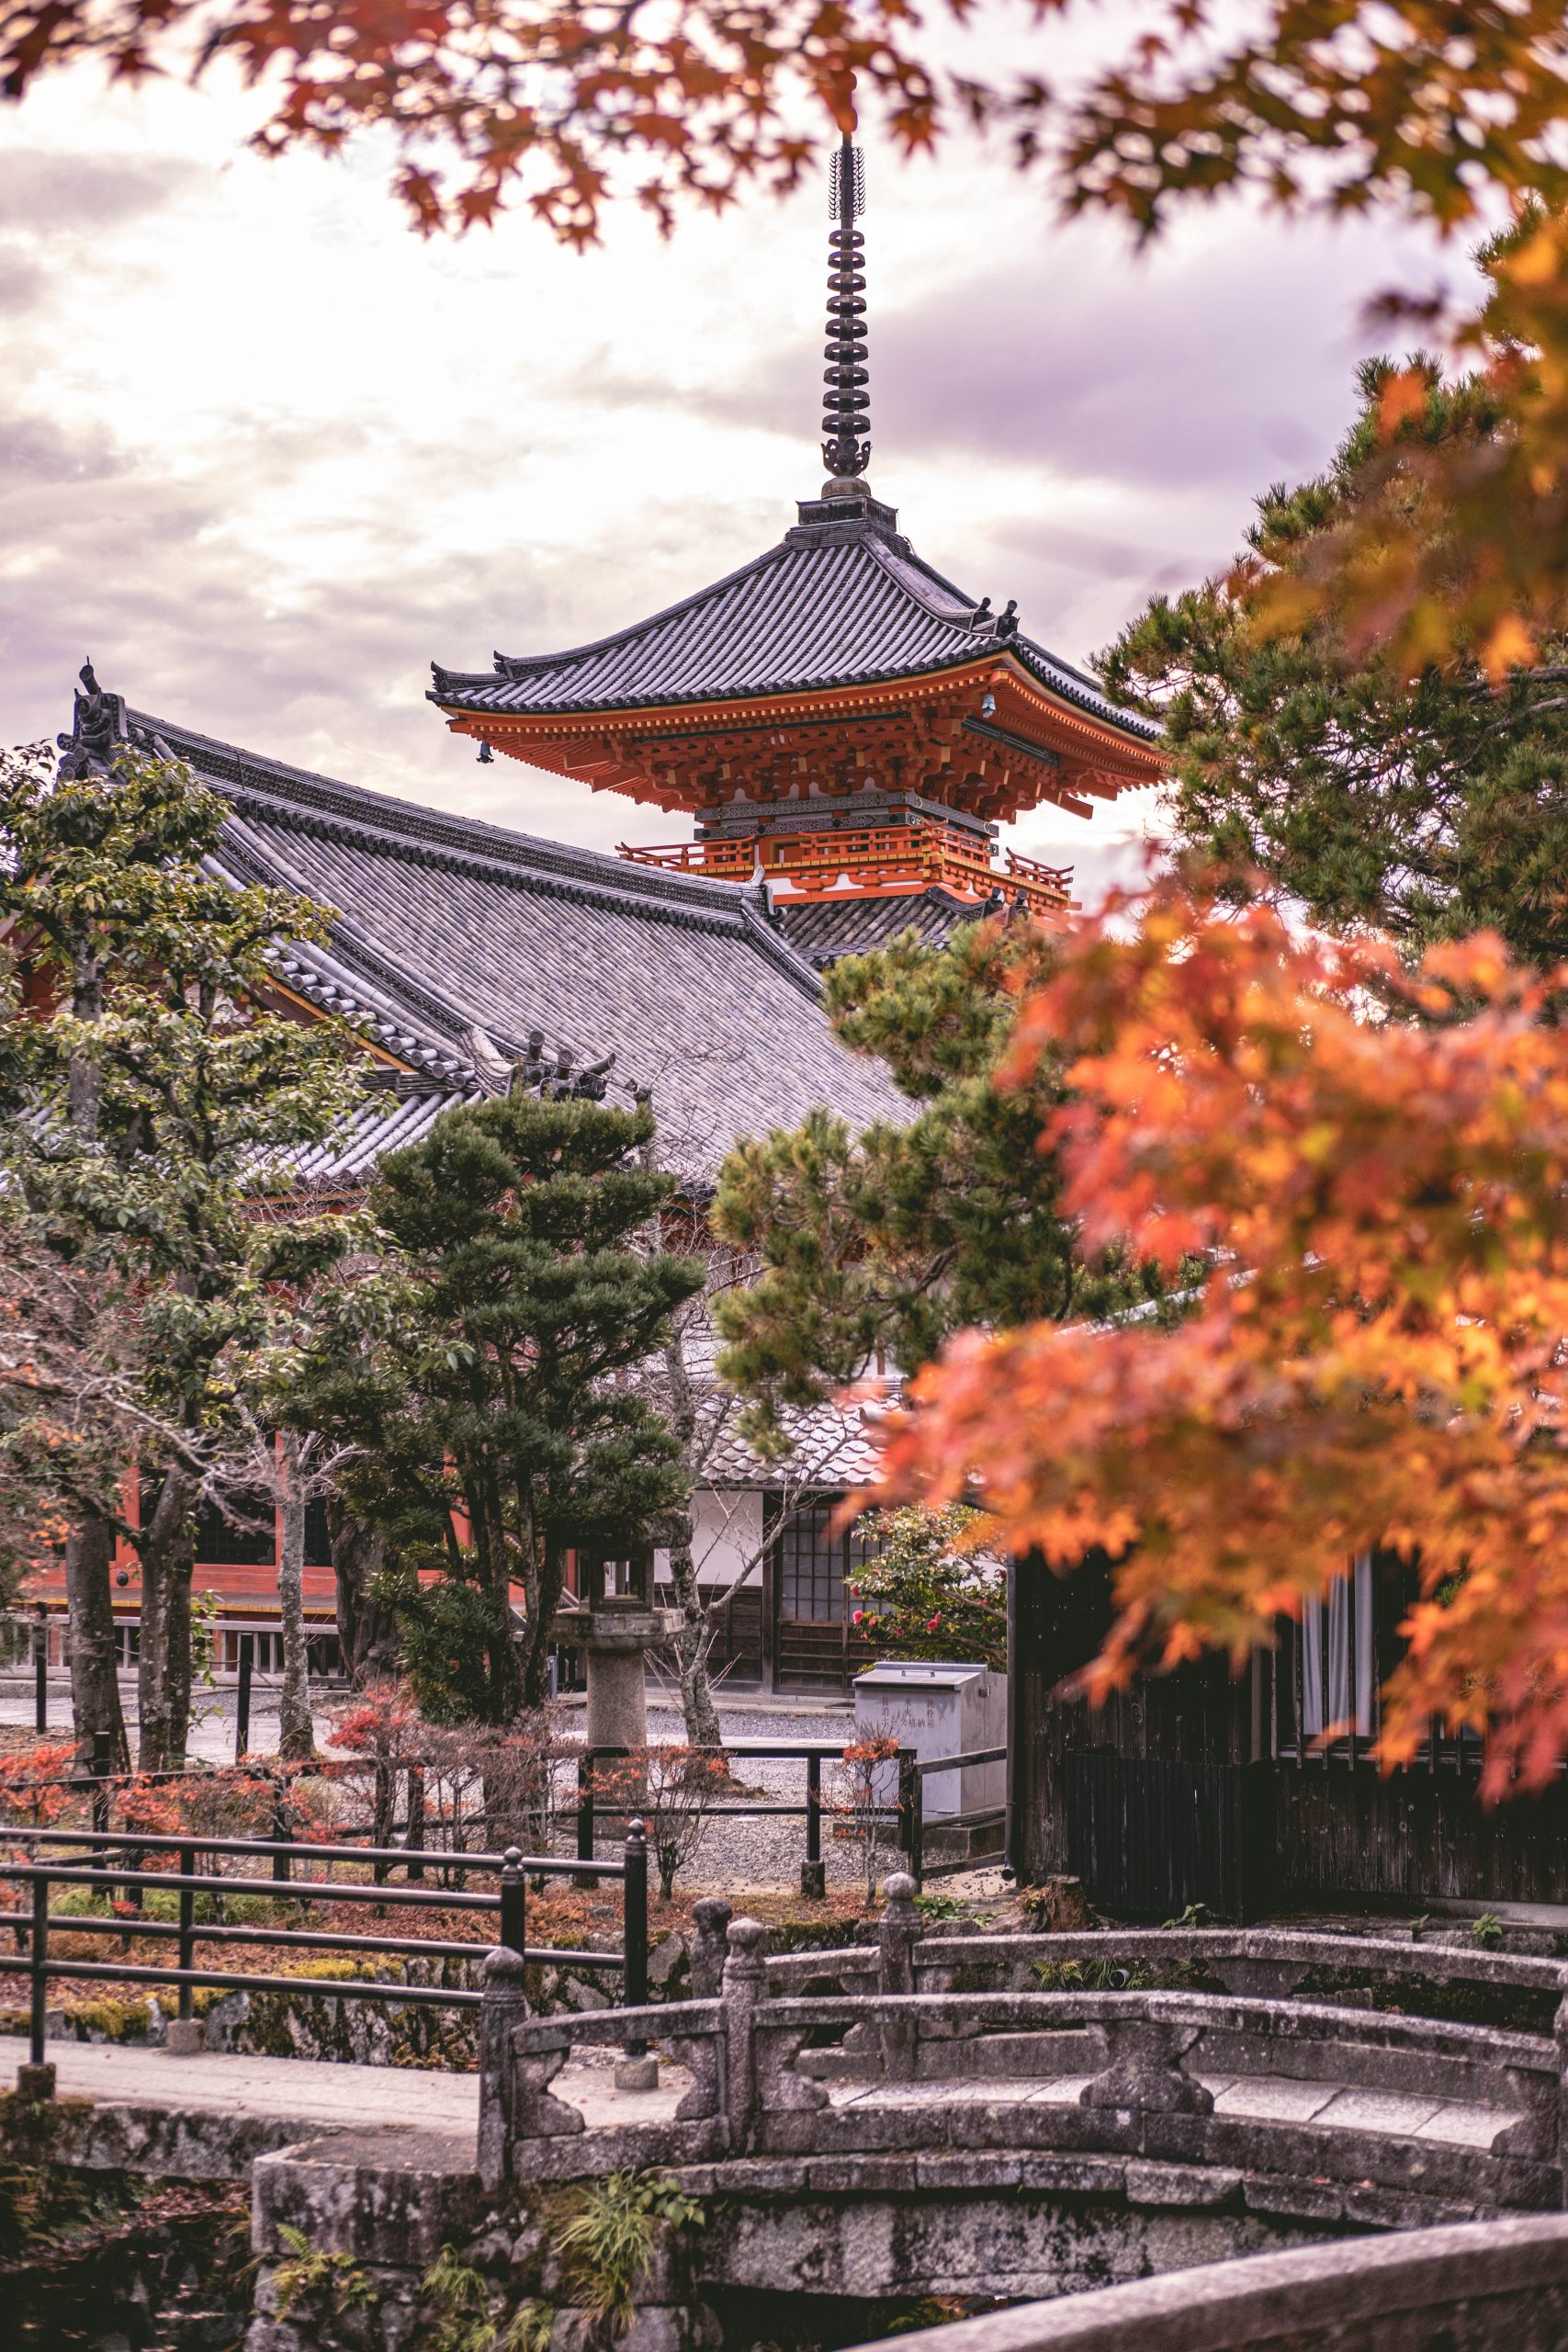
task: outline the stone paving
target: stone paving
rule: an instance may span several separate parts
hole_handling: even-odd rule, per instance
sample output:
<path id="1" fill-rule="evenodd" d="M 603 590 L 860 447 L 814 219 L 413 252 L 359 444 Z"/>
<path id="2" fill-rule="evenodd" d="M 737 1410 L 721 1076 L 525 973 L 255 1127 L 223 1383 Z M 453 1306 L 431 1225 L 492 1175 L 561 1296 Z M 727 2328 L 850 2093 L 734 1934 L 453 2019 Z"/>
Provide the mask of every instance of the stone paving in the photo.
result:
<path id="1" fill-rule="evenodd" d="M 1317 2125 L 1487 2150 L 1496 2134 L 1520 2120 L 1517 2110 L 1314 2081 L 1276 2077 L 1231 2077 L 1199 2074 L 1197 2077 L 1213 2095 L 1215 2114 L 1235 2120 Z M 945 2103 L 1076 2105 L 1091 2076 L 1075 2074 L 1040 2082 L 1038 2078 L 860 2086 L 831 2091 L 834 2107 L 925 2106 L 939 2095 Z"/>
<path id="2" fill-rule="evenodd" d="M 100 2103 L 226 2112 L 286 2120 L 311 2127 L 410 2127 L 473 2134 L 478 2127 L 478 2075 L 227 2054 L 176 2057 L 153 2050 L 52 2041 L 48 2047 L 62 2095 L 86 2096 Z M 1216 2115 L 1235 2120 L 1305 2123 L 1484 2151 L 1518 2116 L 1505 2109 L 1321 2082 L 1201 2075 L 1214 2098 Z M 841 2084 L 829 2086 L 831 2105 L 841 2109 L 958 2104 L 1074 2105 L 1089 2076 L 1079 2075 L 892 2085 Z M 622 2092 L 613 2084 L 613 2052 L 580 2050 L 552 2086 L 554 2095 L 581 2109 L 589 2127 L 669 2121 L 690 2080 L 683 2069 L 664 2064 L 659 2089 L 646 2093 Z M 19 2037 L 0 2037 L 0 2081 L 10 2082 L 28 2048 Z"/>

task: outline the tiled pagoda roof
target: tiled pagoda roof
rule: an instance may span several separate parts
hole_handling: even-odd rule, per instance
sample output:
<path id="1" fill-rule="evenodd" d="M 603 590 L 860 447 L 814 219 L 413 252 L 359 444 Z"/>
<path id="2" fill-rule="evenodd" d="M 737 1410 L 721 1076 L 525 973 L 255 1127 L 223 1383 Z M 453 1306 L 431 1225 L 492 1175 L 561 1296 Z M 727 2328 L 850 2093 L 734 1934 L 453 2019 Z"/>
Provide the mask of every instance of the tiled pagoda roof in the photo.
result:
<path id="1" fill-rule="evenodd" d="M 908 1117 L 908 1107 L 876 1063 L 852 1056 L 833 1036 L 820 1007 L 818 976 L 770 921 L 764 889 L 673 876 L 357 788 L 279 763 L 120 705 L 124 733 L 143 747 L 182 760 L 230 802 L 220 862 L 233 879 L 286 887 L 335 910 L 328 943 L 280 945 L 275 967 L 289 993 L 338 1012 L 408 1074 L 399 1084 L 406 1099 L 384 1127 L 373 1102 L 340 1150 L 306 1171 L 316 1182 L 363 1176 L 378 1148 L 414 1140 L 445 1099 L 485 1091 L 484 1046 L 507 1059 L 591 1069 L 612 1056 L 606 1099 L 626 1101 L 631 1085 L 650 1089 L 669 1163 L 692 1181 L 705 1181 L 736 1136 L 796 1122 L 815 1104 L 827 1104 L 854 1126 Z"/>
<path id="2" fill-rule="evenodd" d="M 890 526 L 890 512 L 867 500 L 852 518 L 804 521 L 773 548 L 716 583 L 630 628 L 564 653 L 517 657 L 496 654 L 494 673 L 465 673 L 434 665 L 431 698 L 447 711 L 502 716 L 622 710 L 830 689 L 941 673 L 990 656 L 1011 656 L 1040 685 L 1139 745 L 1157 741 L 1159 729 L 1138 714 L 1118 708 L 1089 678 L 1017 630 L 1015 622 L 960 591 L 916 555 L 908 541 Z"/>

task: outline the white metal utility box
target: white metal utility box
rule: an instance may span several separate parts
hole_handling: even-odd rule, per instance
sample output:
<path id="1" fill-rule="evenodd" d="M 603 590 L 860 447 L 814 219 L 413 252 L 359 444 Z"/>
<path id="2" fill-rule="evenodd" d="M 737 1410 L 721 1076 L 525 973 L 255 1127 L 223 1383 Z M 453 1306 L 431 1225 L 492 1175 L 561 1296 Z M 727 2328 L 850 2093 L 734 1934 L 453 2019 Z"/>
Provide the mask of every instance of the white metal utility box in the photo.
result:
<path id="1" fill-rule="evenodd" d="M 854 1679 L 856 1738 L 890 1734 L 922 1760 L 1005 1746 L 1007 1732 L 1007 1674 L 978 1663 L 884 1660 Z M 1006 1764 L 1002 1760 L 924 1776 L 923 1814 L 927 1823 L 1001 1811 L 1006 1798 Z M 889 1802 L 896 1798 L 897 1766 L 887 1766 Z"/>

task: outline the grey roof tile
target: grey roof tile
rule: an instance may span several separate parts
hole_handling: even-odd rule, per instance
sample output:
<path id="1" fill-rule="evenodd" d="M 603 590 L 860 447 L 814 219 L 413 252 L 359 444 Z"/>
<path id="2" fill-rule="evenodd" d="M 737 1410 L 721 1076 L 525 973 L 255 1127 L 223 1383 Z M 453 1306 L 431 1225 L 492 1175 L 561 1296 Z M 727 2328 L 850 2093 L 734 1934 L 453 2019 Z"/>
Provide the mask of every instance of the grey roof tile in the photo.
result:
<path id="1" fill-rule="evenodd" d="M 987 655 L 1010 654 L 1050 690 L 1141 743 L 1156 741 L 1160 730 L 1139 715 L 1114 707 L 1093 680 L 1021 634 L 920 561 L 906 539 L 869 521 L 797 527 L 774 548 L 707 588 L 626 629 L 565 652 L 525 657 L 496 655 L 494 674 L 459 673 L 434 664 L 432 700 L 448 708 L 495 714 L 607 710 L 844 686 L 955 667 Z"/>
<path id="2" fill-rule="evenodd" d="M 860 954 L 886 945 L 895 938 L 912 929 L 924 943 L 939 947 L 964 922 L 976 921 L 984 910 L 976 901 L 963 899 L 935 885 L 916 895 L 802 900 L 778 899 L 773 915 L 789 944 L 819 970 L 841 956 Z"/>
<path id="3" fill-rule="evenodd" d="M 283 946 L 279 978 L 315 1001 L 337 1003 L 357 1028 L 453 1088 L 477 1083 L 468 1032 L 477 1024 L 506 1056 L 522 1059 L 537 1031 L 550 1057 L 564 1049 L 579 1068 L 615 1054 L 614 1086 L 649 1088 L 671 1165 L 694 1181 L 709 1177 L 735 1136 L 795 1122 L 811 1107 L 826 1104 L 855 1126 L 908 1114 L 880 1064 L 849 1054 L 826 1024 L 816 972 L 771 922 L 762 888 L 671 875 L 347 786 L 134 711 L 127 714 L 133 737 L 182 759 L 222 792 L 234 812 L 220 842 L 220 863 L 241 880 L 274 880 L 336 911 L 327 946 Z"/>

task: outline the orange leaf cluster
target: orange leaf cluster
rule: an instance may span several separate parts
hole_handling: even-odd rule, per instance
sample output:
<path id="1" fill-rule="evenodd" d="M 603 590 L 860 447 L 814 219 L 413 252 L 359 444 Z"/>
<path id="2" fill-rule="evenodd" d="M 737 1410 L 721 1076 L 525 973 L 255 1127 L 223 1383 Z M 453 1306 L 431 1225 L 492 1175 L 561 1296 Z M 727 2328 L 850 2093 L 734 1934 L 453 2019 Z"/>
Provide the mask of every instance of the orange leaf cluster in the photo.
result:
<path id="1" fill-rule="evenodd" d="M 57 1822 L 69 1804 L 69 1792 L 64 1784 L 72 1773 L 76 1751 L 73 1740 L 62 1743 L 40 1743 L 29 1748 L 0 1756 L 0 1809 L 39 1826 Z"/>
<path id="2" fill-rule="evenodd" d="M 1292 634 L 1313 622 L 1333 622 L 1354 660 L 1381 649 L 1402 677 L 1473 659 L 1495 684 L 1535 662 L 1568 624 L 1568 214 L 1527 208 L 1514 229 L 1483 253 L 1489 294 L 1474 315 L 1447 326 L 1457 353 L 1476 365 L 1461 384 L 1472 427 L 1439 435 L 1427 429 L 1438 397 L 1430 361 L 1420 357 L 1388 377 L 1379 401 L 1378 445 L 1359 470 L 1356 496 L 1334 526 L 1316 535 L 1306 556 L 1255 583 L 1244 571 L 1235 581 L 1266 633 Z M 1388 316 L 1439 323 L 1432 306 L 1390 299 Z"/>
<path id="3" fill-rule="evenodd" d="M 908 1409 L 891 1425 L 878 1499 L 943 1501 L 974 1489 L 989 1515 L 978 1537 L 1069 1568 L 1093 1545 L 1113 1555 L 1119 1617 L 1087 1680 L 1100 1694 L 1136 1671 L 1220 1647 L 1236 1662 L 1371 1550 L 1416 1563 L 1421 1594 L 1404 1624 L 1407 1648 L 1384 1693 L 1381 1756 L 1408 1761 L 1434 1716 L 1485 1733 L 1487 1793 L 1542 1782 L 1568 1746 L 1568 1041 L 1556 1018 L 1567 976 L 1525 972 L 1486 934 L 1434 952 L 1411 974 L 1383 943 L 1302 940 L 1263 907 L 1224 918 L 1172 877 L 1064 940 L 1057 974 L 1022 1006 L 1011 1076 L 1021 1083 L 1044 1051 L 1062 1055 L 1074 1091 L 1041 1141 L 1062 1155 L 1066 1201 L 1089 1250 L 1123 1242 L 1173 1272 L 1198 1253 L 1202 1264 L 1184 1320 L 966 1333 L 913 1384 Z"/>
<path id="4" fill-rule="evenodd" d="M 856 83 L 906 153 L 930 144 L 945 113 L 987 111 L 992 94 L 944 77 L 924 58 L 919 18 L 908 0 L 798 0 L 778 8 L 746 0 L 669 0 L 656 10 L 610 0 L 0 0 L 0 93 L 18 98 L 42 72 L 86 54 L 103 60 L 114 78 L 136 81 L 195 54 L 199 67 L 226 57 L 276 96 L 254 143 L 270 153 L 306 144 L 332 153 L 368 128 L 389 131 L 399 160 L 394 185 L 423 232 L 487 223 L 517 193 L 560 240 L 578 248 L 596 242 L 603 206 L 615 188 L 631 188 L 667 229 L 682 198 L 719 209 L 749 181 L 786 191 L 829 132 L 852 126 Z M 962 21 L 969 0 L 947 0 L 949 14 Z"/>

